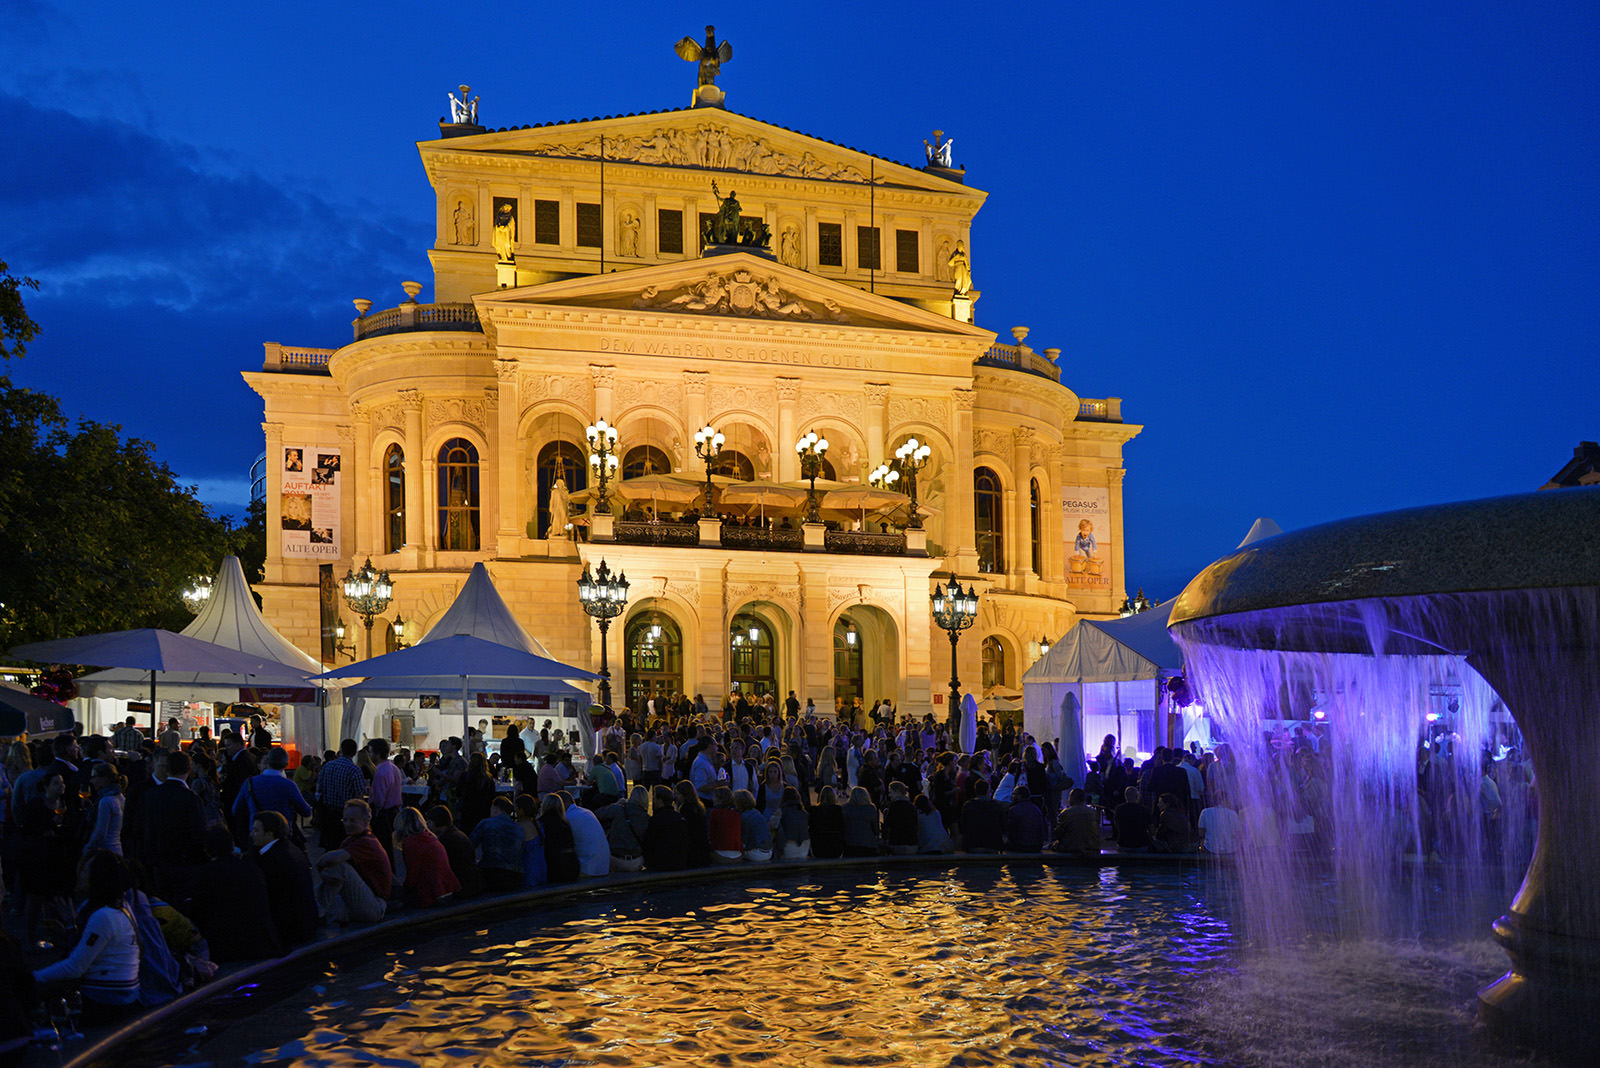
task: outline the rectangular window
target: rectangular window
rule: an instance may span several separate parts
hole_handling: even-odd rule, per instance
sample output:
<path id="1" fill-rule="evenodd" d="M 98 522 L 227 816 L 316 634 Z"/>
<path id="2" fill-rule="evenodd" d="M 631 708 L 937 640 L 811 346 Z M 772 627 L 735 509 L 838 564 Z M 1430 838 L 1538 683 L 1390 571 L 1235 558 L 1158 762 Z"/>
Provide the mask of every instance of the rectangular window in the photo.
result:
<path id="1" fill-rule="evenodd" d="M 907 273 L 918 273 L 920 269 L 919 258 L 919 235 L 917 231 L 900 229 L 896 231 L 897 271 Z"/>
<path id="2" fill-rule="evenodd" d="M 880 230 L 875 227 L 857 227 L 858 245 L 858 259 L 859 269 L 872 270 L 881 270 L 880 251 Z"/>
<path id="3" fill-rule="evenodd" d="M 597 204 L 577 203 L 576 208 L 576 246 L 598 248 L 603 245 L 603 226 L 601 205 Z"/>
<path id="4" fill-rule="evenodd" d="M 842 225 L 835 223 L 818 223 L 818 261 L 821 266 L 843 267 L 842 248 Z"/>
<path id="5" fill-rule="evenodd" d="M 659 252 L 663 254 L 682 254 L 684 249 L 683 242 L 683 214 L 681 210 L 661 209 L 658 214 Z"/>
<path id="6" fill-rule="evenodd" d="M 546 200 L 534 200 L 535 225 L 534 230 L 534 243 L 557 245 L 561 244 L 560 229 L 560 205 L 558 201 Z"/>

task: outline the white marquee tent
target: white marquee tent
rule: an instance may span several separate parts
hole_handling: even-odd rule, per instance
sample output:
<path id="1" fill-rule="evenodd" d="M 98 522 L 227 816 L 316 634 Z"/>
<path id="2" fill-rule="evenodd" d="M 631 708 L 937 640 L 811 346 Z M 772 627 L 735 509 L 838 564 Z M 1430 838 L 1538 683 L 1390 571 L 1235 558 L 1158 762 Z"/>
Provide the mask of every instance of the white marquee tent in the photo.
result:
<path id="1" fill-rule="evenodd" d="M 211 595 L 195 619 L 180 633 L 284 665 L 282 677 L 262 676 L 243 689 L 238 675 L 215 672 L 156 672 L 157 691 L 162 698 L 194 701 L 274 703 L 280 706 L 283 744 L 304 752 L 320 752 L 325 744 L 321 690 L 306 677 L 322 671 L 322 665 L 287 639 L 264 619 L 254 600 L 237 556 L 226 556 L 214 578 Z M 150 671 L 111 668 L 76 679 L 79 695 L 97 706 L 101 700 L 147 700 L 150 692 Z M 96 708 L 96 716 L 85 718 L 90 725 L 109 730 L 103 709 Z"/>
<path id="2" fill-rule="evenodd" d="M 436 748 L 440 739 L 457 733 L 463 720 L 472 720 L 472 707 L 462 708 L 460 674 L 444 671 L 432 675 L 371 678 L 345 688 L 340 737 L 361 741 L 374 736 L 392 737 L 390 714 L 411 715 L 418 748 Z M 547 649 L 518 622 L 495 587 L 484 564 L 477 563 L 450 607 L 416 644 L 420 645 L 455 635 L 466 635 L 553 660 Z M 569 681 L 548 678 L 472 676 L 470 701 L 484 718 L 497 708 L 484 706 L 482 699 L 491 695 L 518 716 L 550 718 L 579 729 L 586 752 L 593 743 L 593 730 L 588 713 L 591 695 Z M 437 708 L 422 708 L 424 694 L 437 697 Z M 383 705 L 379 712 L 368 711 L 368 701 Z M 574 679 L 589 673 L 575 672 Z"/>

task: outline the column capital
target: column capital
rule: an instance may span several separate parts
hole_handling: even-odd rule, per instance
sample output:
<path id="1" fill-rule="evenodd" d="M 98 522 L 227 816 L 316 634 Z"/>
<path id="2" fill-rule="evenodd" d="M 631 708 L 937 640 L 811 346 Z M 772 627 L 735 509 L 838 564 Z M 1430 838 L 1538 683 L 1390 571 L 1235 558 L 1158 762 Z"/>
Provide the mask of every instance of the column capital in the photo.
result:
<path id="1" fill-rule="evenodd" d="M 373 415 L 373 410 L 371 405 L 361 402 L 350 402 L 350 415 L 358 426 L 369 426 Z"/>
<path id="2" fill-rule="evenodd" d="M 1012 434 L 1015 446 L 1019 448 L 1026 448 L 1030 447 L 1036 435 L 1035 429 L 1031 427 L 1017 427 L 1013 429 Z"/>
<path id="3" fill-rule="evenodd" d="M 1121 486 L 1125 476 L 1126 472 L 1125 468 L 1119 467 L 1107 468 L 1107 483 L 1108 487 L 1116 488 Z"/>
<path id="4" fill-rule="evenodd" d="M 887 404 L 889 396 L 890 387 L 889 383 L 875 383 L 869 382 L 864 385 L 864 393 L 869 403 L 880 405 Z"/>
<path id="5" fill-rule="evenodd" d="M 959 388 L 951 390 L 955 407 L 958 412 L 971 412 L 974 407 L 976 396 L 976 390 L 968 388 Z"/>
<path id="6" fill-rule="evenodd" d="M 608 389 L 613 388 L 615 383 L 616 369 L 615 365 L 607 365 L 591 364 L 590 369 L 594 387 Z"/>
<path id="7" fill-rule="evenodd" d="M 336 425 L 336 430 L 341 443 L 348 444 L 353 444 L 356 440 L 356 427 L 352 424 L 342 423 Z"/>
<path id="8" fill-rule="evenodd" d="M 520 369 L 519 361 L 515 359 L 497 358 L 494 362 L 495 366 L 497 381 L 501 383 L 515 383 Z"/>
<path id="9" fill-rule="evenodd" d="M 284 424 L 276 422 L 262 422 L 261 427 L 264 435 L 269 445 L 276 443 L 281 444 L 284 432 Z"/>
<path id="10" fill-rule="evenodd" d="M 682 373 L 682 382 L 686 394 L 690 395 L 705 396 L 709 386 L 710 372 L 686 371 Z"/>
<path id="11" fill-rule="evenodd" d="M 423 400 L 421 391 L 414 389 L 400 389 L 398 395 L 402 408 L 408 412 L 421 412 L 423 405 Z"/>
<path id="12" fill-rule="evenodd" d="M 777 394 L 780 401 L 794 401 L 798 399 L 802 381 L 798 378 L 781 376 L 776 379 Z"/>
<path id="13" fill-rule="evenodd" d="M 491 410 L 497 410 L 499 405 L 500 389 L 498 385 L 494 386 L 485 386 L 483 392 L 486 409 Z"/>

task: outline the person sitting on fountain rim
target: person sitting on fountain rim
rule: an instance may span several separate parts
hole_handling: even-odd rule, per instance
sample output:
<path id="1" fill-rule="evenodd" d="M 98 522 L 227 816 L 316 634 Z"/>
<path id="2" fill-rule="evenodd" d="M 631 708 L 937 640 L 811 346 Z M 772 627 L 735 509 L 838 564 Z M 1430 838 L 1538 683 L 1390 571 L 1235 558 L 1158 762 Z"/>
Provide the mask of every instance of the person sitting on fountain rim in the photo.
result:
<path id="1" fill-rule="evenodd" d="M 1150 850 L 1151 842 L 1149 833 L 1150 811 L 1141 804 L 1141 795 L 1138 787 L 1125 787 L 1123 804 L 1117 806 L 1113 814 L 1113 826 L 1119 852 L 1145 852 Z"/>
<path id="2" fill-rule="evenodd" d="M 339 848 L 323 854 L 315 863 L 323 879 L 318 889 L 318 904 L 329 923 L 376 922 L 384 917 L 392 888 L 393 878 L 388 856 L 370 830 L 372 816 L 370 807 L 364 799 L 355 798 L 347 802 L 342 811 L 342 820 L 346 836 Z"/>
<path id="3" fill-rule="evenodd" d="M 1186 803 L 1173 793 L 1164 793 L 1159 796 L 1157 812 L 1153 827 L 1152 851 L 1164 853 L 1185 853 L 1194 851 L 1194 843 L 1191 835 Z"/>
<path id="4" fill-rule="evenodd" d="M 1068 794 L 1068 805 L 1059 815 L 1055 824 L 1052 848 L 1058 852 L 1081 857 L 1098 857 L 1103 843 L 1100 824 L 1101 816 L 1099 810 L 1088 806 L 1086 790 L 1074 787 Z"/>

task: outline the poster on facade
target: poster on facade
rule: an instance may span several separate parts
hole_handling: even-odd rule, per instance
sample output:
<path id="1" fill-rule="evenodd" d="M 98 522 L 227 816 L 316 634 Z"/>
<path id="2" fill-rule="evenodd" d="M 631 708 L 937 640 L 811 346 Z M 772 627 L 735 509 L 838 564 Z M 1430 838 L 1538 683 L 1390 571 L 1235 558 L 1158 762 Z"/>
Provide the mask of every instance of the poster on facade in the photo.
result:
<path id="1" fill-rule="evenodd" d="M 333 559 L 339 556 L 340 526 L 341 451 L 338 447 L 285 446 L 283 450 L 280 509 L 281 551 L 284 558 L 317 559 Z"/>
<path id="2" fill-rule="evenodd" d="M 1109 591 L 1112 577 L 1111 548 L 1111 519 L 1108 487 L 1067 487 L 1062 490 L 1062 502 L 1067 554 L 1067 574 L 1071 588 Z"/>

